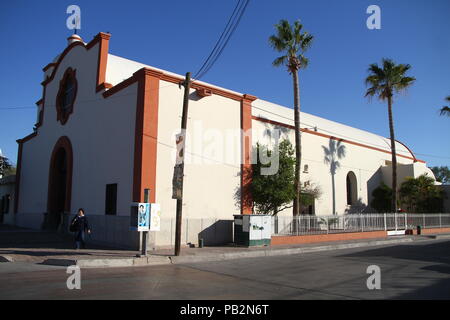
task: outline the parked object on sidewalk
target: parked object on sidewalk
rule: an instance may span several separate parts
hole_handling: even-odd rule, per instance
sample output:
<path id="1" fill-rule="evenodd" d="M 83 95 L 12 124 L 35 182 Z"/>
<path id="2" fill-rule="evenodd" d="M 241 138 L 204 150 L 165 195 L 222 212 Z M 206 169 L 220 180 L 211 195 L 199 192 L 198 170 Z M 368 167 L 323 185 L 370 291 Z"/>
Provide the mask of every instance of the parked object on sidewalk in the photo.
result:
<path id="1" fill-rule="evenodd" d="M 417 228 L 417 235 L 421 235 L 422 226 L 418 225 Z"/>
<path id="2" fill-rule="evenodd" d="M 272 224 L 270 215 L 234 215 L 234 241 L 236 245 L 251 246 L 270 245 L 272 232 L 271 228 Z"/>
<path id="3" fill-rule="evenodd" d="M 79 207 L 77 215 L 75 216 L 71 222 L 69 230 L 76 233 L 75 236 L 75 241 L 76 249 L 85 248 L 85 235 L 86 231 L 89 235 L 91 232 L 91 230 L 89 226 L 88 220 L 84 213 L 84 209 L 80 208 Z"/>

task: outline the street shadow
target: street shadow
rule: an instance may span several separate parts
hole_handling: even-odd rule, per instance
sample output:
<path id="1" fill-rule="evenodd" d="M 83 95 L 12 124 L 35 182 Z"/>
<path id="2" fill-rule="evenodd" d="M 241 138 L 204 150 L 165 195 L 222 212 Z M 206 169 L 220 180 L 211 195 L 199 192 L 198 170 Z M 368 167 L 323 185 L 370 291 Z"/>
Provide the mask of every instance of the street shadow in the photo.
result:
<path id="1" fill-rule="evenodd" d="M 382 257 L 406 260 L 411 260 L 444 264 L 450 265 L 450 240 L 436 243 L 424 244 L 419 244 L 409 245 L 405 244 L 368 250 L 347 254 L 341 255 L 338 257 L 362 258 L 366 258 L 369 260 L 373 258 L 378 258 Z M 444 251 L 448 254 L 443 255 Z"/>
<path id="2" fill-rule="evenodd" d="M 78 256 L 83 255 L 100 255 L 97 253 L 92 253 L 84 251 L 77 250 L 71 251 L 37 251 L 23 250 L 16 249 L 12 250 L 0 250 L 0 255 L 6 254 L 7 255 L 13 254 L 16 255 L 20 255 L 37 257 L 46 256 L 70 256 L 74 255 Z M 81 249 L 84 250 L 90 250 L 88 249 Z"/>
<path id="3" fill-rule="evenodd" d="M 351 258 L 361 260 L 368 264 L 376 264 L 385 262 L 389 264 L 390 258 L 403 260 L 407 260 L 407 266 L 415 262 L 429 263 L 429 265 L 423 266 L 418 269 L 423 272 L 416 273 L 409 278 L 407 274 L 400 273 L 398 277 L 408 279 L 404 281 L 399 288 L 398 284 L 396 289 L 400 288 L 409 291 L 397 295 L 391 298 L 396 300 L 433 299 L 450 299 L 450 241 L 437 242 L 439 243 L 394 246 L 362 251 L 354 253 L 341 255 L 339 257 Z M 431 283 L 424 286 L 420 284 Z"/>

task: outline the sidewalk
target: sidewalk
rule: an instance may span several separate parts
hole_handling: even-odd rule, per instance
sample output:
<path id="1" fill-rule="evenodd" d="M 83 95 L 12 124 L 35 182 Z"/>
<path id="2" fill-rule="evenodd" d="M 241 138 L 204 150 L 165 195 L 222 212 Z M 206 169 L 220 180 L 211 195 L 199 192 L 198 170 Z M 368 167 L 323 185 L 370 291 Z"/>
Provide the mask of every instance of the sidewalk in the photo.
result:
<path id="1" fill-rule="evenodd" d="M 314 243 L 299 245 L 274 246 L 262 247 L 240 247 L 232 245 L 198 248 L 182 247 L 181 255 L 177 257 L 173 255 L 173 249 L 161 249 L 149 252 L 148 257 L 137 257 L 138 251 L 108 249 L 91 246 L 87 249 L 77 250 L 72 249 L 73 244 L 69 238 L 50 232 L 42 232 L 25 229 L 13 229 L 5 230 L 0 227 L 0 262 L 25 262 L 64 266 L 75 265 L 82 267 L 118 267 L 192 263 L 199 262 L 216 261 L 255 257 L 276 256 L 333 250 L 338 250 L 351 248 L 401 244 L 416 241 L 450 238 L 450 235 L 400 236 L 386 238 L 365 240 L 350 240 L 346 241 Z M 33 239 L 42 241 L 28 241 Z"/>

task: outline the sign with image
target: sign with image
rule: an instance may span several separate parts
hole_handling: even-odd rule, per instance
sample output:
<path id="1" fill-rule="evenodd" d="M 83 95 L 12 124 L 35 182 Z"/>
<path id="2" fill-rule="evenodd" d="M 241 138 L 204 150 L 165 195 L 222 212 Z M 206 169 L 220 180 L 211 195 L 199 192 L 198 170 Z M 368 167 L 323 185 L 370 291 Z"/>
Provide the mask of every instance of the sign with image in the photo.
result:
<path id="1" fill-rule="evenodd" d="M 139 203 L 138 206 L 138 226 L 137 231 L 149 231 L 150 223 L 150 204 L 148 203 Z"/>

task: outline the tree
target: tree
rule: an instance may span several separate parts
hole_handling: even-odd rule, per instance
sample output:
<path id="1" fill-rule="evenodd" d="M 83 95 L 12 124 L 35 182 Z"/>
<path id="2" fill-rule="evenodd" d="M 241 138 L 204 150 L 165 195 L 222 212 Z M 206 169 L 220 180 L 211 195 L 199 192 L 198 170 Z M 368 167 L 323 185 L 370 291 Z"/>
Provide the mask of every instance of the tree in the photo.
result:
<path id="1" fill-rule="evenodd" d="M 10 162 L 8 158 L 1 155 L 1 150 L 0 153 L 0 178 L 4 176 L 7 176 L 15 173 L 15 169 L 13 165 Z"/>
<path id="2" fill-rule="evenodd" d="M 443 190 L 434 184 L 435 180 L 424 174 L 416 178 L 409 177 L 403 182 L 399 190 L 402 206 L 406 208 L 408 212 L 421 213 L 433 213 L 442 211 Z"/>
<path id="3" fill-rule="evenodd" d="M 275 215 L 281 211 L 292 207 L 292 203 L 295 198 L 294 177 L 295 179 L 295 163 L 294 150 L 289 140 L 283 140 L 279 145 L 278 150 L 268 150 L 267 146 L 259 144 L 256 147 L 256 155 L 267 153 L 268 158 L 272 158 L 273 152 L 278 152 L 278 170 L 273 174 L 268 175 L 262 174 L 262 168 L 270 168 L 272 163 L 263 164 L 258 156 L 257 163 L 252 165 L 253 176 L 251 186 L 251 190 L 253 206 L 257 214 L 268 214 Z M 316 198 L 320 197 L 320 189 L 311 185 L 301 190 L 303 195 L 300 205 L 306 207 L 312 204 Z"/>
<path id="4" fill-rule="evenodd" d="M 300 95 L 298 71 L 303 68 L 307 68 L 308 60 L 305 56 L 305 52 L 311 45 L 314 37 L 307 32 L 302 32 L 303 26 L 298 19 L 292 26 L 287 20 L 280 20 L 279 24 L 275 24 L 276 34 L 269 37 L 269 44 L 278 52 L 283 52 L 284 54 L 273 61 L 273 65 L 277 67 L 283 65 L 287 66 L 288 71 L 292 76 L 293 80 L 294 100 L 294 114 L 295 136 L 295 153 L 296 155 L 294 189 L 295 188 L 294 211 L 294 215 L 299 215 L 300 211 L 300 202 L 301 186 L 300 179 L 301 157 L 300 105 Z"/>
<path id="5" fill-rule="evenodd" d="M 431 168 L 430 168 L 433 172 L 436 178 L 436 181 L 440 182 L 444 184 L 450 184 L 450 170 L 448 166 L 439 166 L 441 167 L 436 166 Z"/>
<path id="6" fill-rule="evenodd" d="M 373 198 L 370 204 L 370 206 L 374 209 L 379 213 L 387 213 L 392 212 L 392 189 L 382 182 L 380 186 L 373 190 L 372 194 Z"/>
<path id="7" fill-rule="evenodd" d="M 440 115 L 443 116 L 445 115 L 450 116 L 450 108 L 449 106 L 445 106 L 440 109 Z M 449 96 L 444 99 L 448 102 L 450 102 L 450 96 Z"/>
<path id="8" fill-rule="evenodd" d="M 268 150 L 267 146 L 258 144 L 257 143 L 256 150 L 258 156 L 256 164 L 252 165 L 253 176 L 251 186 L 251 192 L 255 210 L 258 213 L 275 215 L 280 211 L 285 210 L 295 197 L 294 180 L 294 170 L 295 160 L 293 156 L 294 152 L 291 144 L 288 140 L 284 140 L 279 144 L 278 153 L 278 169 L 275 174 L 269 175 L 262 174 L 262 168 L 270 168 L 272 163 L 262 164 L 259 154 L 267 153 L 268 157 L 272 157 L 273 150 Z"/>
<path id="9" fill-rule="evenodd" d="M 365 97 L 370 97 L 377 96 L 382 101 L 387 101 L 389 122 L 392 162 L 392 208 L 395 212 L 397 209 L 397 164 L 395 143 L 394 124 L 392 107 L 394 94 L 402 92 L 412 85 L 416 78 L 405 76 L 406 72 L 412 67 L 408 64 L 399 64 L 397 65 L 390 59 L 383 58 L 381 68 L 377 63 L 369 65 L 369 75 L 365 81 L 366 85 L 370 87 L 366 91 Z"/>

